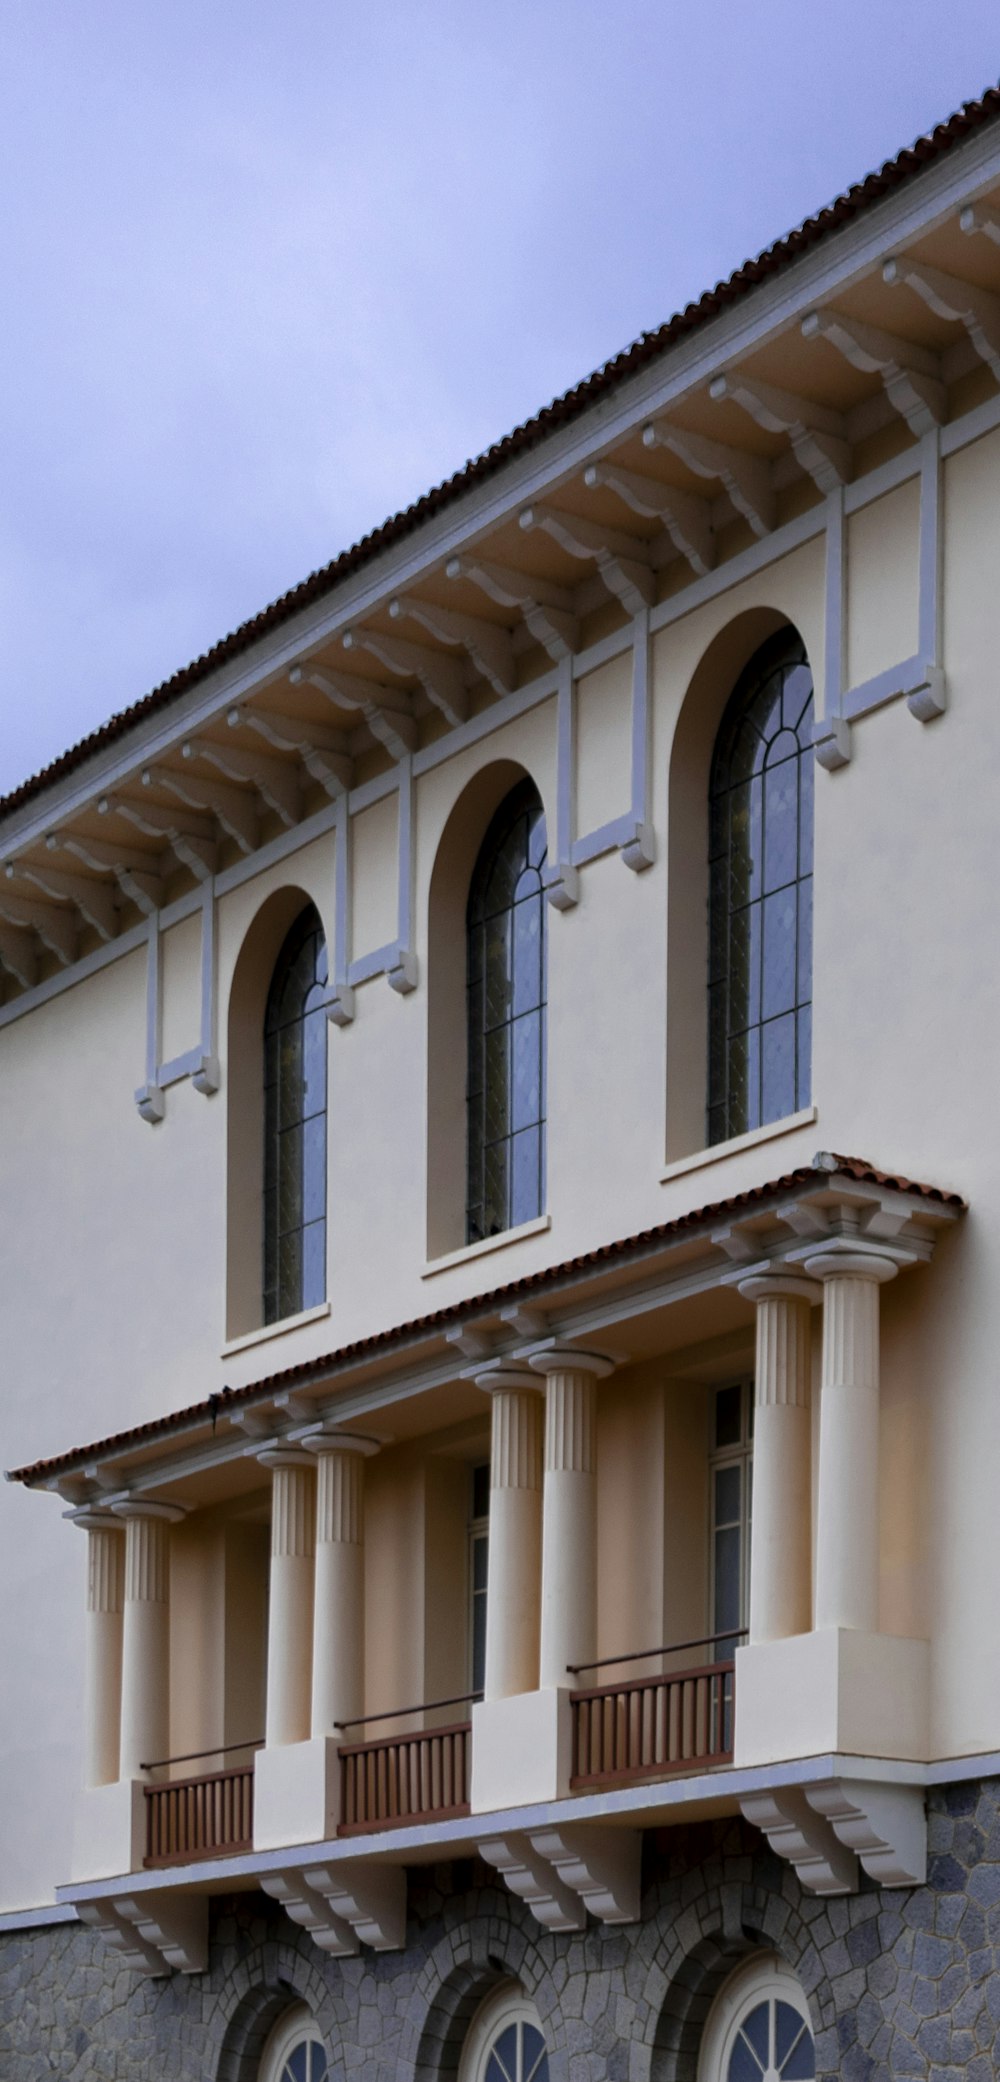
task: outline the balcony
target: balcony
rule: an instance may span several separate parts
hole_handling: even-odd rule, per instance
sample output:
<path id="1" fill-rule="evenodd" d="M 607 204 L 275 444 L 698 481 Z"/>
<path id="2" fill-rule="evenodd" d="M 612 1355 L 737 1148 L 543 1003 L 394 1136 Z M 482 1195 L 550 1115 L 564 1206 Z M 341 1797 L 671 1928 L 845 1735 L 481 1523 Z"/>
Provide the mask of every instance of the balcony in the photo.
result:
<path id="1" fill-rule="evenodd" d="M 571 1692 L 572 1748 L 570 1787 L 572 1791 L 665 1778 L 733 1762 L 735 1668 L 731 1655 L 726 1659 Z M 579 1675 L 583 1667 L 593 1669 L 667 1657 L 735 1643 L 745 1635 L 735 1631 L 577 1668 L 570 1674 Z"/>
<path id="2" fill-rule="evenodd" d="M 146 1830 L 144 1868 L 167 1868 L 206 1858 L 234 1856 L 253 1850 L 253 1757 L 243 1764 L 184 1778 L 176 1778 L 145 1785 Z M 172 1769 L 174 1764 L 198 1761 L 217 1752 L 210 1751 L 149 1765 L 150 1770 Z M 248 1750 L 260 1745 L 246 1744 Z"/>
<path id="3" fill-rule="evenodd" d="M 470 1813 L 471 1722 L 464 1720 L 438 1727 L 340 1745 L 341 1792 L 339 1836 L 350 1836 L 421 1821 L 442 1821 L 464 1817 Z M 373 1724 L 373 1719 L 395 1720 L 470 1703 L 475 1694 L 340 1725 L 343 1732 Z"/>

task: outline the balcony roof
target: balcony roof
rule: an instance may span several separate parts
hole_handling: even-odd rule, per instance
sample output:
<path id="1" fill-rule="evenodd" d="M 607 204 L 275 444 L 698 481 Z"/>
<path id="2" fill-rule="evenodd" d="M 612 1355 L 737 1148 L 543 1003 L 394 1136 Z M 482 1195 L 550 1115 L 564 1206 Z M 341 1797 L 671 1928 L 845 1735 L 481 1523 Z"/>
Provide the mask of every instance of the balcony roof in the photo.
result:
<path id="1" fill-rule="evenodd" d="M 876 1168 L 865 1160 L 820 1151 L 811 1163 L 651 1228 L 354 1342 L 235 1390 L 223 1389 L 177 1411 L 7 1472 L 6 1480 L 55 1491 L 76 1506 L 128 1490 L 141 1475 L 145 1484 L 176 1481 L 182 1472 L 178 1460 L 208 1449 L 213 1463 L 258 1450 L 278 1437 L 295 1437 L 321 1420 L 348 1423 L 335 1404 L 324 1408 L 323 1395 L 387 1375 L 399 1400 L 411 1393 L 414 1365 L 444 1355 L 442 1379 L 465 1379 L 494 1360 L 524 1355 L 553 1337 L 598 1343 L 607 1335 L 599 1320 L 639 1313 L 638 1283 L 646 1311 L 694 1293 L 731 1289 L 753 1273 L 796 1263 L 831 1240 L 865 1240 L 876 1249 L 884 1237 L 907 1263 L 929 1259 L 938 1226 L 952 1222 L 967 1206 L 961 1195 Z M 667 1292 L 649 1284 L 666 1260 L 672 1261 Z M 575 1327 L 569 1309 L 585 1308 L 580 1327 Z M 350 1412 L 353 1428 L 364 1429 L 364 1419 Z"/>

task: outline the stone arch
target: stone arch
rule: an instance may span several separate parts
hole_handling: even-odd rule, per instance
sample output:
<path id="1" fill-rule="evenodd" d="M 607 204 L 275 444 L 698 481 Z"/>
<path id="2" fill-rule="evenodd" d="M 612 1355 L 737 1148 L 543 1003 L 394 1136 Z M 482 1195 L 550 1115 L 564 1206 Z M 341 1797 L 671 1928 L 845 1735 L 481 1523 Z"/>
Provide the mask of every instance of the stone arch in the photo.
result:
<path id="1" fill-rule="evenodd" d="M 215 2000 L 204 2072 L 215 2082 L 258 2082 L 259 2065 L 268 2036 L 284 2011 L 304 2002 L 315 2019 L 332 2058 L 336 2057 L 343 2026 L 348 2022 L 346 2007 L 308 1959 L 290 1942 L 267 1940 L 254 1946 L 231 1972 Z"/>
<path id="2" fill-rule="evenodd" d="M 427 1121 L 427 1255 L 432 1259 L 465 1244 L 465 1076 L 466 910 L 470 881 L 479 850 L 495 811 L 518 782 L 530 780 L 544 803 L 551 844 L 553 811 L 535 774 L 518 761 L 504 758 L 484 766 L 462 787 L 444 822 L 429 881 L 427 922 L 428 1062 Z"/>
<path id="3" fill-rule="evenodd" d="M 682 1909 L 677 1883 L 656 1890 L 648 1905 L 650 1920 L 661 1924 L 662 1935 L 637 1988 L 635 2030 L 647 2048 L 649 2082 L 697 2082 L 698 2061 L 703 2031 L 714 2001 L 736 1966 L 756 1952 L 777 1954 L 798 1976 L 807 2000 L 822 1975 L 815 1936 L 789 1899 L 756 1881 L 727 1880 L 710 1886 Z M 820 2027 L 812 2002 L 814 2033 Z"/>
<path id="4" fill-rule="evenodd" d="M 508 1898 L 486 1888 L 463 1904 L 462 1921 L 440 1938 L 431 1951 L 414 1986 L 400 2050 L 400 2072 L 418 2082 L 446 2082 L 457 2075 L 463 2046 L 471 2021 L 484 1999 L 504 1981 L 516 1981 L 536 2005 L 551 2048 L 554 1996 L 549 1984 L 551 1964 Z"/>
<path id="5" fill-rule="evenodd" d="M 234 1337 L 261 1326 L 263 1311 L 261 1270 L 263 1221 L 263 1039 L 264 1012 L 274 966 L 287 933 L 304 908 L 317 903 L 313 892 L 291 883 L 273 890 L 261 903 L 245 931 L 233 969 L 227 1004 L 227 1336 Z M 323 919 L 330 950 L 329 920 Z"/>
<path id="6" fill-rule="evenodd" d="M 667 783 L 667 958 L 668 962 L 666 1100 L 668 1162 L 694 1154 L 705 1146 L 708 1043 L 707 958 L 708 881 L 708 806 L 711 760 L 722 716 L 742 670 L 765 641 L 785 627 L 797 631 L 809 652 L 810 631 L 803 632 L 795 618 L 776 604 L 747 608 L 736 615 L 709 640 L 690 678 L 679 709 L 671 745 Z"/>

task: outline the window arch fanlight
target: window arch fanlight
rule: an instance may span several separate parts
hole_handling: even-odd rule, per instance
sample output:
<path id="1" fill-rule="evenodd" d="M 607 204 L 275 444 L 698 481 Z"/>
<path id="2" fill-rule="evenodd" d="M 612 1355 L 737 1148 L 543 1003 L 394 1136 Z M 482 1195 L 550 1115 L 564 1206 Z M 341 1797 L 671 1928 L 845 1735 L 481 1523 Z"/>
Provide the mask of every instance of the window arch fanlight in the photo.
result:
<path id="1" fill-rule="evenodd" d="M 795 630 L 787 627 L 765 642 L 747 664 L 726 707 L 715 745 L 710 782 L 709 999 L 708 1143 L 713 1144 L 790 1115 L 810 1103 L 811 1079 L 813 799 L 813 681 L 804 647 Z"/>
<path id="2" fill-rule="evenodd" d="M 698 2082 L 814 2082 L 816 2071 L 815 2048 L 806 1998 L 795 1974 L 777 1955 L 769 1954 L 747 1960 L 725 1984 L 710 2013 L 705 2027 L 698 2066 Z"/>
<path id="3" fill-rule="evenodd" d="M 535 785 L 524 780 L 506 796 L 492 819 L 473 871 L 467 911 L 467 1032 L 468 1036 L 466 1241 L 474 1242 L 540 1216 L 545 1205 L 545 1177 L 547 937 L 543 874 L 548 849 L 544 813 Z"/>
<path id="4" fill-rule="evenodd" d="M 316 908 L 309 904 L 299 915 L 285 939 L 276 962 L 267 999 L 264 1027 L 264 1321 L 270 1324 L 324 1301 L 326 1293 L 326 1254 L 327 952 L 321 923 Z"/>
<path id="5" fill-rule="evenodd" d="M 280 2018 L 267 2040 L 259 2069 L 259 2082 L 329 2082 L 330 2070 L 325 2048 L 312 2016 L 305 2004 L 299 2004 Z"/>
<path id="6" fill-rule="evenodd" d="M 492 1992 L 474 2016 L 463 2047 L 459 2067 L 458 2082 L 549 2082 L 548 2053 L 537 2012 L 516 1983 L 507 1982 Z"/>

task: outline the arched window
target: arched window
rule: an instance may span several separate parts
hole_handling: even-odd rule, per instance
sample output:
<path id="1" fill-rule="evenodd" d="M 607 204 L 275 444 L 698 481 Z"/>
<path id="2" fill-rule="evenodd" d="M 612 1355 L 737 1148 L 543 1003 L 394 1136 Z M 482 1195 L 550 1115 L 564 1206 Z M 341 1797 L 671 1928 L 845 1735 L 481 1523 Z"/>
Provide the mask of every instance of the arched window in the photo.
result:
<path id="1" fill-rule="evenodd" d="M 524 781 L 505 798 L 491 822 L 473 872 L 467 914 L 468 1147 L 466 1236 L 469 1243 L 499 1233 L 542 1214 L 545 1199 L 546 911 L 542 880 L 547 848 L 544 812 L 534 785 Z"/>
<path id="2" fill-rule="evenodd" d="M 459 2082 L 548 2082 L 548 2061 L 546 2045 L 535 2009 L 514 1983 L 507 1983 L 489 1997 L 474 2017 L 462 2053 L 459 2069 Z"/>
<path id="3" fill-rule="evenodd" d="M 326 1293 L 326 1220 L 327 958 L 323 929 L 314 906 L 303 909 L 286 938 L 276 963 L 266 1006 L 264 1040 L 264 1322 L 278 1321 L 324 1301 Z"/>
<path id="4" fill-rule="evenodd" d="M 330 2071 L 325 2049 L 314 2021 L 305 2005 L 298 2005 L 281 2018 L 267 2040 L 259 2071 L 259 2082 L 328 2082 Z"/>
<path id="5" fill-rule="evenodd" d="M 815 2050 L 806 1998 L 792 1970 L 772 1954 L 744 1963 L 723 1987 L 707 2020 L 698 2067 L 698 2082 L 769 2082 L 813 2082 L 816 2075 Z"/>
<path id="6" fill-rule="evenodd" d="M 708 1142 L 714 1144 L 791 1114 L 809 1103 L 811 1066 L 813 797 L 813 681 L 801 639 L 789 627 L 760 647 L 742 674 L 725 711 L 715 747 L 710 784 L 710 865 Z"/>

